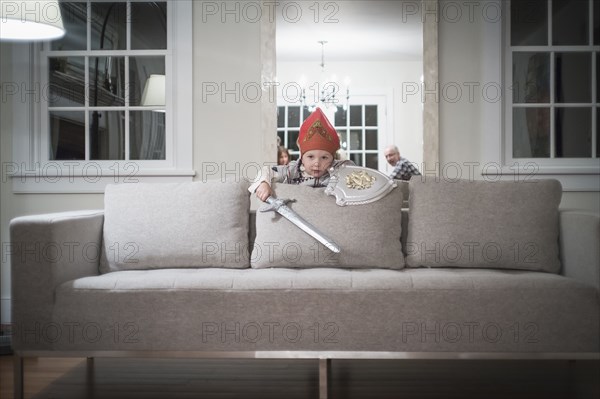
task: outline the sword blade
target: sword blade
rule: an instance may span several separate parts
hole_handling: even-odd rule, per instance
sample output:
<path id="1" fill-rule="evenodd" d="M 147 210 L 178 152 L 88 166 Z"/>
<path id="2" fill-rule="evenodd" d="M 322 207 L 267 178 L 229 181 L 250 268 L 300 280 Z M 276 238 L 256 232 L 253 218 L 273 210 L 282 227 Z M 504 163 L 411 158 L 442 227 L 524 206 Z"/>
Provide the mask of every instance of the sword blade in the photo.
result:
<path id="1" fill-rule="evenodd" d="M 315 227 L 300 216 L 297 213 L 287 206 L 283 200 L 272 197 L 268 197 L 266 201 L 270 206 L 266 209 L 262 211 L 274 210 L 289 221 L 324 245 L 328 249 L 335 253 L 339 253 L 341 250 L 338 244 L 333 241 L 333 240 L 322 233 Z"/>

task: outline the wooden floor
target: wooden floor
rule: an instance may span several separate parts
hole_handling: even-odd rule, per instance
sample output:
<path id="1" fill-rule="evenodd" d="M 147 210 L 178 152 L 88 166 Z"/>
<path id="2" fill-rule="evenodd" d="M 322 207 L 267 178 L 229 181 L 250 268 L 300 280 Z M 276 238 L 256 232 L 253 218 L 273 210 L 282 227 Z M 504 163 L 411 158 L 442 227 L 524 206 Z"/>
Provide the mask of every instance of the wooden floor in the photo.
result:
<path id="1" fill-rule="evenodd" d="M 92 370 L 86 367 L 86 359 L 41 358 L 25 360 L 25 398 L 45 399 L 126 398 L 155 399 L 196 398 L 270 398 L 285 399 L 318 397 L 318 360 L 226 359 L 146 359 L 100 358 L 94 359 Z M 491 361 L 471 360 L 449 361 L 414 360 L 333 360 L 330 384 L 330 398 L 455 398 L 600 399 L 600 361 Z M 12 398 L 13 356 L 0 356 L 0 399 Z"/>

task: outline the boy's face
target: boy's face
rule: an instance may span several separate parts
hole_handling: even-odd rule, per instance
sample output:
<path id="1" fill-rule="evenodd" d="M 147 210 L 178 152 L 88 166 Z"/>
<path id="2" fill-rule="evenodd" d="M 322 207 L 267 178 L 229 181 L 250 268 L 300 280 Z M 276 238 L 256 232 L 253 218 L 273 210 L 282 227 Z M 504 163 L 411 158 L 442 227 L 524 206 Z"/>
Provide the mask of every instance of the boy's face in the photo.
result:
<path id="1" fill-rule="evenodd" d="M 310 150 L 302 155 L 302 163 L 307 173 L 316 178 L 324 175 L 332 164 L 334 158 L 331 153 L 323 150 Z"/>

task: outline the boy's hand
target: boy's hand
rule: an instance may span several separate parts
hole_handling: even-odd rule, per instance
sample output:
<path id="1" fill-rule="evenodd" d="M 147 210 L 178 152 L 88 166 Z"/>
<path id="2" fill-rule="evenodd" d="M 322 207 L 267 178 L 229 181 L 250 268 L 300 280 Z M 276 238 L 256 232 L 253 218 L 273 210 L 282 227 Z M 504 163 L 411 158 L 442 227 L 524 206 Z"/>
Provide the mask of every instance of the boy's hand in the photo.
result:
<path id="1" fill-rule="evenodd" d="M 262 182 L 258 187 L 255 192 L 257 196 L 260 200 L 264 202 L 268 197 L 272 195 L 272 191 L 270 186 L 267 182 Z"/>

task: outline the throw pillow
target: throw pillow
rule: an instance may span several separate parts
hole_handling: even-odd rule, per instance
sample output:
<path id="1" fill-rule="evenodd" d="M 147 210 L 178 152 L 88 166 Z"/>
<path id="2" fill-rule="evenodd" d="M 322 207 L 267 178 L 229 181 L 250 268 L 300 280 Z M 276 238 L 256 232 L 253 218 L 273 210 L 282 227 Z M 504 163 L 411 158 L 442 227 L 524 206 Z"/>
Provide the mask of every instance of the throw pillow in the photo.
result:
<path id="1" fill-rule="evenodd" d="M 419 178 L 410 180 L 408 235 L 406 245 L 407 265 L 411 267 L 462 267 L 516 269 L 543 271 L 555 273 L 561 269 L 558 250 L 559 218 L 558 208 L 562 193 L 561 185 L 557 180 L 515 181 L 499 181 L 495 182 L 466 180 L 452 181 Z"/>
<path id="2" fill-rule="evenodd" d="M 405 267 L 400 240 L 401 226 L 402 194 L 400 190 L 394 189 L 384 197 L 372 203 L 361 205 L 340 206 L 336 204 L 335 197 L 326 195 L 323 188 L 313 188 L 301 185 L 273 184 L 274 194 L 281 199 L 291 199 L 295 201 L 287 204 L 295 212 L 338 244 L 341 249 L 341 253 L 334 253 L 286 219 L 277 213 L 256 211 L 256 237 L 251 256 L 251 266 L 255 268 L 282 267 L 297 267 L 389 268 L 398 269 Z"/>
<path id="3" fill-rule="evenodd" d="M 248 226 L 250 201 L 246 182 L 215 181 L 157 184 L 144 183 L 111 185 L 107 186 L 105 194 L 105 214 L 100 271 L 104 273 L 112 271 L 138 269 L 211 267 L 244 268 L 249 267 Z"/>

